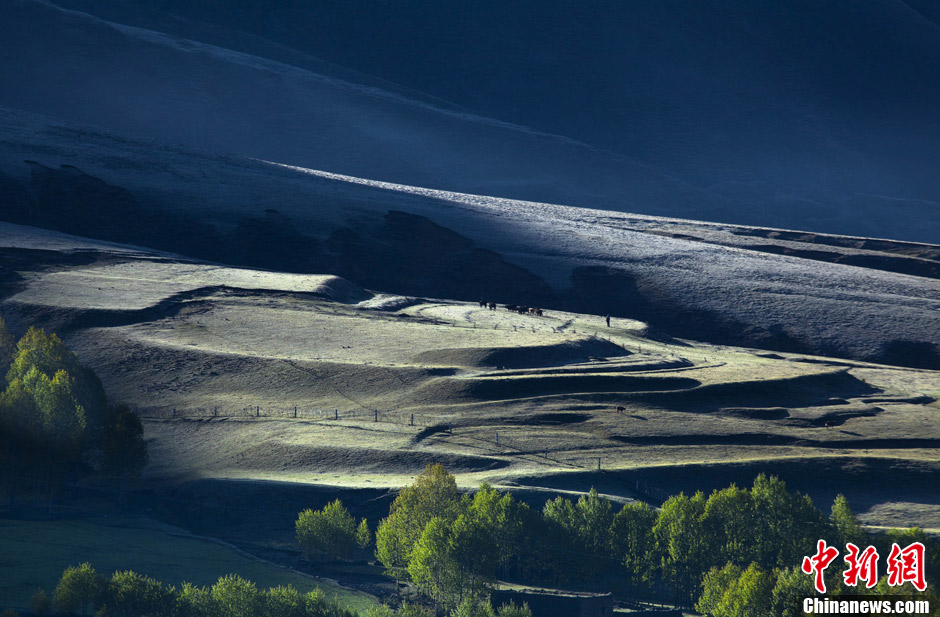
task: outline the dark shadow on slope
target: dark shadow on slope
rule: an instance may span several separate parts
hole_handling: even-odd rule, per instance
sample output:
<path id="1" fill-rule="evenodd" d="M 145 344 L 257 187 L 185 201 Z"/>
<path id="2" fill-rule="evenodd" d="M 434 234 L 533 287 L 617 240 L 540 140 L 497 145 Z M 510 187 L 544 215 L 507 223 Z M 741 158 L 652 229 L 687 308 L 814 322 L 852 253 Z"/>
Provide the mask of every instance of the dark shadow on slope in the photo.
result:
<path id="1" fill-rule="evenodd" d="M 654 397 L 660 394 L 665 396 L 667 391 L 671 393 L 685 393 L 701 384 L 697 380 L 677 377 L 639 377 L 624 375 L 580 375 L 576 376 L 553 376 L 539 377 L 450 379 L 446 378 L 436 379 L 420 386 L 419 392 L 422 397 L 435 401 L 458 400 L 489 401 L 540 397 L 564 394 L 578 394 L 601 393 L 607 395 L 619 394 L 625 398 L 642 397 L 642 392 Z"/>
<path id="2" fill-rule="evenodd" d="M 340 229 L 308 230 L 297 221 L 259 203 L 259 214 L 209 222 L 195 203 L 191 214 L 165 208 L 163 204 L 147 201 L 69 165 L 54 169 L 31 161 L 32 182 L 28 189 L 9 177 L 0 178 L 0 190 L 20 207 L 0 210 L 3 219 L 111 241 L 138 244 L 211 261 L 250 267 L 296 272 L 337 274 L 369 288 L 410 295 L 512 303 L 634 318 L 651 323 L 652 330 L 683 338 L 798 353 L 845 356 L 849 353 L 837 341 L 822 348 L 815 341 L 799 339 L 780 324 L 760 325 L 737 322 L 716 311 L 691 308 L 680 298 L 659 292 L 655 281 L 644 281 L 624 269 L 594 266 L 574 268 L 569 290 L 553 290 L 543 279 L 508 261 L 499 254 L 476 246 L 473 241 L 422 216 L 394 211 L 353 221 Z M 891 346 L 875 357 L 856 358 L 927 368 L 940 368 L 940 354 L 915 340 L 915 348 Z M 911 245 L 915 251 L 927 250 L 921 245 Z M 385 195 L 377 190 L 376 199 Z"/>
<path id="3" fill-rule="evenodd" d="M 272 208 L 265 208 L 259 214 L 211 224 L 198 214 L 173 213 L 160 205 L 143 202 L 124 188 L 109 184 L 68 164 L 56 169 L 28 160 L 33 177 L 28 188 L 7 176 L 0 177 L 0 195 L 10 207 L 0 210 L 0 219 L 92 238 L 144 246 L 226 264 L 288 272 L 327 274 L 338 274 L 363 286 L 408 295 L 470 300 L 524 303 L 534 306 L 558 306 L 559 297 L 541 278 L 507 261 L 499 254 L 476 246 L 473 241 L 422 216 L 391 210 L 384 217 L 361 220 L 332 232 L 324 242 L 317 237 L 326 235 L 323 230 L 306 231 L 300 223 Z"/>
<path id="4" fill-rule="evenodd" d="M 590 339 L 549 345 L 491 348 L 466 348 L 438 349 L 422 352 L 413 356 L 412 361 L 422 364 L 473 367 L 498 367 L 516 369 L 558 366 L 586 362 L 595 357 L 612 357 L 630 355 L 623 348 L 611 342 L 600 339 Z M 490 374 L 494 377 L 500 374 Z"/>
<path id="5" fill-rule="evenodd" d="M 555 292 L 540 278 L 523 269 L 508 262 L 499 254 L 476 246 L 473 241 L 424 217 L 399 211 L 388 211 L 379 227 L 348 227 L 335 231 L 325 243 L 327 260 L 335 264 L 336 272 L 368 288 L 392 290 L 401 294 L 468 300 L 525 303 L 530 305 L 553 306 L 559 302 Z"/>
<path id="6" fill-rule="evenodd" d="M 846 403 L 843 399 L 873 394 L 879 391 L 844 371 L 803 376 L 792 378 L 707 385 L 681 392 L 660 392 L 640 393 L 629 396 L 633 400 L 665 409 L 688 412 L 709 413 L 728 408 L 789 408 L 822 407 Z"/>
<path id="7" fill-rule="evenodd" d="M 138 495 L 135 500 L 139 506 L 149 509 L 156 518 L 181 527 L 197 534 L 223 538 L 230 541 L 264 542 L 268 541 L 295 542 L 295 523 L 298 513 L 308 508 L 319 509 L 337 498 L 357 517 L 367 516 L 373 524 L 388 513 L 388 508 L 396 494 L 386 489 L 345 489 L 341 487 L 289 482 L 219 479 L 200 479 Z"/>
<path id="8" fill-rule="evenodd" d="M 924 341 L 893 341 L 884 345 L 877 357 L 877 361 L 887 364 L 892 364 L 933 370 L 940 369 L 940 346 Z"/>
<path id="9" fill-rule="evenodd" d="M 700 490 L 707 494 L 734 484 L 749 488 L 758 474 L 776 475 L 786 482 L 788 490 L 808 493 L 820 509 L 827 513 L 836 495 L 842 492 L 848 498 L 854 511 L 862 512 L 873 504 L 895 501 L 940 505 L 940 497 L 935 489 L 940 482 L 940 464 L 928 461 L 912 461 L 894 458 L 803 457 L 798 459 L 765 460 L 738 463 L 694 464 L 650 467 L 619 471 L 585 472 L 517 478 L 518 484 L 544 487 L 552 489 L 586 490 L 593 485 L 605 493 L 627 497 L 635 496 L 637 486 L 653 489 L 658 496 L 677 495 L 680 491 L 689 496 Z"/>
<path id="10" fill-rule="evenodd" d="M 624 269 L 600 266 L 583 266 L 572 270 L 570 299 L 576 311 L 594 314 L 608 314 L 641 320 L 673 336 L 690 339 L 750 346 L 793 353 L 811 353 L 819 351 L 811 345 L 792 336 L 780 325 L 763 326 L 743 324 L 714 311 L 691 308 L 679 299 L 655 297 L 655 285 L 640 285 L 634 274 Z"/>
<path id="11" fill-rule="evenodd" d="M 26 209 L 0 212 L 1 220 L 92 238 L 128 244 L 135 244 L 209 260 L 221 260 L 219 248 L 225 246 L 223 238 L 215 228 L 192 217 L 168 213 L 164 208 L 142 203 L 130 191 L 85 173 L 75 166 L 62 164 L 57 170 L 34 161 L 24 161 L 31 167 L 31 182 L 29 187 L 11 188 L 11 180 L 6 180 L 4 192 L 15 196 L 25 194 Z"/>
<path id="12" fill-rule="evenodd" d="M 836 252 L 801 249 L 778 245 L 768 244 L 760 245 L 745 245 L 740 247 L 745 249 L 818 261 L 841 264 L 930 278 L 940 278 L 940 262 L 909 257 L 863 254 L 844 254 Z"/>

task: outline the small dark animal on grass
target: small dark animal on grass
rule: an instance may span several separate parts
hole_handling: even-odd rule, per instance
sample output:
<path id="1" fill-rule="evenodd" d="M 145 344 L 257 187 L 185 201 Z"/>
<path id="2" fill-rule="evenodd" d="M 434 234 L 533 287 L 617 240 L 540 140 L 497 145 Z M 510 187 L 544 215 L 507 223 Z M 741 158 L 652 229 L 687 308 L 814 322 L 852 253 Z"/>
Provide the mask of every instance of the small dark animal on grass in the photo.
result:
<path id="1" fill-rule="evenodd" d="M 486 307 L 487 303 L 483 300 L 479 300 L 479 305 L 481 308 Z"/>
<path id="2" fill-rule="evenodd" d="M 616 408 L 616 412 L 619 414 L 624 414 L 626 410 L 626 408 L 622 406 L 617 406 Z"/>
<path id="3" fill-rule="evenodd" d="M 510 311 L 515 311 L 517 310 L 517 306 L 516 305 L 508 304 L 504 306 L 506 307 L 505 308 Z"/>
<path id="4" fill-rule="evenodd" d="M 496 303 L 492 302 L 489 302 L 488 305 L 488 309 L 491 310 L 496 310 L 497 306 Z"/>
<path id="5" fill-rule="evenodd" d="M 824 426 L 827 428 L 832 428 L 837 425 L 836 424 L 834 421 L 826 421 Z"/>

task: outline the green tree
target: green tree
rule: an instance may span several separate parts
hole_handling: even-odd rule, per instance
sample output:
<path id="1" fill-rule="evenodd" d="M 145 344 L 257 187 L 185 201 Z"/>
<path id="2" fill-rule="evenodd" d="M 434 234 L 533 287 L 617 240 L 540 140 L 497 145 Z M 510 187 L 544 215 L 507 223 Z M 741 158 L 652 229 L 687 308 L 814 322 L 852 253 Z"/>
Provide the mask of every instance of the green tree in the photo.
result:
<path id="1" fill-rule="evenodd" d="M 486 586 L 495 583 L 497 568 L 514 557 L 522 528 L 522 520 L 511 495 L 502 495 L 484 482 L 469 502 L 464 504 L 463 511 L 452 524 L 450 545 L 460 576 L 460 580 L 463 587 L 459 595 L 483 593 Z"/>
<path id="2" fill-rule="evenodd" d="M 801 602 L 803 598 L 811 597 L 817 594 L 814 587 L 813 578 L 803 573 L 798 566 L 785 569 L 779 569 L 776 574 L 776 579 L 771 595 L 770 614 L 780 617 L 804 617 Z"/>
<path id="3" fill-rule="evenodd" d="M 376 557 L 385 567 L 386 574 L 395 577 L 397 586 L 398 581 L 407 576 L 408 565 L 413 544 L 411 540 L 412 522 L 408 520 L 407 514 L 401 509 L 390 513 L 388 517 L 381 520 L 375 534 L 376 549 L 375 553 Z"/>
<path id="4" fill-rule="evenodd" d="M 143 427 L 137 414 L 126 403 L 108 407 L 106 422 L 101 434 L 100 442 L 102 473 L 116 484 L 119 507 L 123 508 L 128 483 L 138 478 L 150 460 L 143 434 Z"/>
<path id="5" fill-rule="evenodd" d="M 143 435 L 143 429 L 139 416 L 125 403 L 108 408 L 107 419 L 101 436 L 102 464 L 104 473 L 112 478 L 121 479 L 134 479 L 139 477 L 149 460 L 146 444 Z"/>
<path id="6" fill-rule="evenodd" d="M 429 521 L 435 517 L 449 523 L 457 518 L 460 508 L 460 499 L 454 476 L 446 471 L 441 464 L 429 465 L 413 484 L 402 488 L 390 508 L 389 516 L 381 521 L 375 533 L 376 556 L 389 574 L 399 579 L 407 573 L 411 556 L 411 552 Z"/>
<path id="7" fill-rule="evenodd" d="M 462 586 L 458 569 L 451 546 L 452 535 L 449 524 L 441 518 L 435 517 L 428 522 L 413 550 L 408 567 L 408 574 L 422 592 L 446 607 L 454 606 L 462 600 Z"/>
<path id="8" fill-rule="evenodd" d="M 730 563 L 720 569 L 714 568 L 705 575 L 703 582 L 703 591 L 695 610 L 714 617 L 772 617 L 770 610 L 771 600 L 775 577 L 754 564 L 742 571 L 740 567 Z"/>
<path id="9" fill-rule="evenodd" d="M 658 515 L 649 505 L 643 502 L 636 501 L 626 505 L 613 517 L 610 534 L 612 551 L 614 555 L 626 568 L 631 584 L 638 586 L 651 581 L 654 565 L 651 561 L 654 545 L 653 529 Z"/>
<path id="10" fill-rule="evenodd" d="M 100 381 L 92 371 L 81 364 L 75 354 L 69 350 L 56 334 L 48 335 L 41 329 L 31 328 L 17 343 L 15 355 L 6 376 L 8 384 L 18 378 L 25 380 L 30 370 L 35 369 L 51 380 L 58 371 L 64 371 L 74 380 L 71 385 L 72 394 L 85 413 L 88 425 L 93 435 L 96 436 L 101 427 L 106 405 L 106 398 Z"/>
<path id="11" fill-rule="evenodd" d="M 435 617 L 433 611 L 423 606 L 416 604 L 407 602 L 403 602 L 396 614 L 397 617 Z"/>
<path id="12" fill-rule="evenodd" d="M 45 446 L 42 418 L 32 393 L 28 391 L 21 379 L 14 379 L 0 395 L 0 464 L 0 480 L 3 484 L 8 496 L 11 509 L 14 505 L 17 493 L 38 476 L 38 471 L 45 456 Z"/>
<path id="13" fill-rule="evenodd" d="M 184 582 L 176 598 L 176 613 L 177 617 L 218 617 L 219 613 L 218 608 L 213 598 L 211 589 L 203 587 L 199 587 L 187 582 Z"/>
<path id="14" fill-rule="evenodd" d="M 609 555 L 610 545 L 610 529 L 613 518 L 612 506 L 610 501 L 600 496 L 593 486 L 588 494 L 579 497 L 575 509 L 578 517 L 576 535 L 582 546 L 598 557 L 598 561 Z"/>
<path id="15" fill-rule="evenodd" d="M 369 607 L 365 612 L 364 617 L 395 617 L 395 611 L 386 604 L 374 605 Z"/>
<path id="16" fill-rule="evenodd" d="M 361 549 L 366 549 L 372 544 L 372 534 L 369 528 L 366 518 L 362 518 L 359 525 L 356 530 L 356 544 Z"/>
<path id="17" fill-rule="evenodd" d="M 59 370 L 50 378 L 36 367 L 31 367 L 23 379 L 23 384 L 33 395 L 40 418 L 42 427 L 40 447 L 39 471 L 44 475 L 47 483 L 50 509 L 53 503 L 54 491 L 72 465 L 79 460 L 86 433 L 86 418 L 84 409 L 74 396 L 74 380 L 65 370 Z"/>
<path id="18" fill-rule="evenodd" d="M 845 544 L 851 542 L 863 551 L 868 544 L 870 539 L 867 533 L 861 528 L 844 495 L 840 494 L 835 499 L 831 508 L 829 520 L 837 535 L 840 550 L 844 550 Z"/>
<path id="19" fill-rule="evenodd" d="M 557 568 L 573 578 L 587 580 L 594 579 L 606 569 L 611 557 L 611 542 L 610 529 L 613 519 L 612 507 L 610 501 L 601 497 L 593 487 L 587 495 L 582 495 L 575 504 L 567 499 L 560 497 L 546 503 L 543 509 L 543 515 L 550 528 L 555 527 L 557 539 L 552 548 Z"/>
<path id="20" fill-rule="evenodd" d="M 926 534 L 922 529 L 914 527 L 905 529 L 891 529 L 874 537 L 873 542 L 883 559 L 890 555 L 892 543 L 896 543 L 902 549 L 915 542 L 919 542 L 925 545 L 925 576 L 928 587 L 928 591 L 940 587 L 940 541 L 933 537 Z M 893 589 L 908 589 L 911 585 L 907 582 L 902 588 L 894 587 Z M 886 593 L 894 593 L 892 590 Z"/>
<path id="21" fill-rule="evenodd" d="M 291 586 L 279 586 L 268 590 L 263 595 L 263 612 L 266 617 L 304 617 L 306 613 L 304 599 L 303 595 Z"/>
<path id="22" fill-rule="evenodd" d="M 307 510 L 301 512 L 296 522 L 296 537 L 305 555 L 311 559 L 322 557 L 329 559 L 349 559 L 356 545 L 356 526 L 355 521 L 338 498 L 319 511 Z"/>
<path id="23" fill-rule="evenodd" d="M 494 617 L 494 613 L 489 603 L 476 598 L 466 598 L 452 610 L 449 617 Z"/>
<path id="24" fill-rule="evenodd" d="M 64 613 L 73 613 L 80 612 L 83 617 L 87 617 L 93 606 L 97 606 L 101 598 L 105 582 L 87 562 L 78 566 L 66 568 L 54 592 L 54 602 L 58 611 Z"/>
<path id="25" fill-rule="evenodd" d="M 529 609 L 528 603 L 524 603 L 520 606 L 511 601 L 509 603 L 505 603 L 500 605 L 497 610 L 497 617 L 533 617 L 532 611 Z"/>
<path id="26" fill-rule="evenodd" d="M 707 547 L 701 522 L 707 500 L 701 492 L 697 492 L 691 499 L 682 493 L 667 500 L 663 505 L 653 529 L 656 553 L 659 557 L 663 581 L 675 591 L 677 603 L 689 607 L 698 595 L 701 582 L 709 560 L 706 551 Z"/>
<path id="27" fill-rule="evenodd" d="M 699 612 L 706 615 L 716 615 L 722 604 L 725 594 L 740 577 L 743 571 L 740 567 L 732 563 L 728 563 L 722 568 L 712 567 L 703 579 L 701 595 L 695 605 L 695 609 Z"/>
<path id="28" fill-rule="evenodd" d="M 30 611 L 37 617 L 43 617 L 51 611 L 52 607 L 52 602 L 45 590 L 40 588 L 30 597 Z"/>
<path id="29" fill-rule="evenodd" d="M 162 583 L 151 578 L 132 571 L 120 571 L 114 573 L 108 585 L 106 585 L 102 600 L 102 608 L 98 614 L 102 617 L 170 617 L 173 613 L 176 593 L 173 588 L 165 588 Z"/>
<path id="30" fill-rule="evenodd" d="M 262 596 L 257 589 L 254 583 L 246 580 L 236 574 L 230 574 L 220 578 L 216 584 L 211 588 L 212 599 L 217 608 L 219 617 L 256 617 L 262 607 Z"/>
<path id="31" fill-rule="evenodd" d="M 777 477 L 760 474 L 755 479 L 751 492 L 755 510 L 756 529 L 754 535 L 754 544 L 757 557 L 755 561 L 767 569 L 779 567 L 786 568 L 802 561 L 802 557 L 814 551 L 816 541 L 825 536 L 828 526 L 823 515 L 813 504 L 809 497 L 799 493 L 791 494 L 786 488 L 786 484 Z"/>
<path id="32" fill-rule="evenodd" d="M 757 559 L 755 534 L 758 528 L 756 507 L 750 491 L 739 488 L 733 484 L 729 487 L 712 493 L 706 504 L 702 519 L 702 525 L 706 540 L 710 546 L 706 549 L 711 556 L 710 563 L 717 565 L 730 562 L 743 567 Z"/>

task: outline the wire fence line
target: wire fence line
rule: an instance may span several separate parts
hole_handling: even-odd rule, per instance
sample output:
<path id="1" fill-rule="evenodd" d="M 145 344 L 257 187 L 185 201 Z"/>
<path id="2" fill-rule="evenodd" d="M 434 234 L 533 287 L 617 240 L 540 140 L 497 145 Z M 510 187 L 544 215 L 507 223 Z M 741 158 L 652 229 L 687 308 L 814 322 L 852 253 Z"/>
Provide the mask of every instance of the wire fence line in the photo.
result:
<path id="1" fill-rule="evenodd" d="M 485 443 L 492 448 L 491 455 L 500 456 L 524 456 L 543 461 L 545 465 L 574 467 L 586 471 L 611 471 L 616 474 L 616 468 L 606 467 L 611 462 L 609 457 L 586 454 L 574 456 L 566 456 L 572 453 L 564 448 L 557 450 L 550 445 L 545 445 L 545 437 L 535 440 L 531 438 L 519 439 L 511 434 L 512 429 L 496 427 L 488 429 L 479 426 L 469 427 L 460 427 L 439 416 L 377 410 L 332 410 L 296 408 L 264 408 L 256 405 L 236 409 L 219 407 L 201 408 L 150 409 L 138 412 L 141 417 L 153 419 L 186 419 L 227 418 L 240 419 L 263 418 L 295 418 L 310 421 L 353 421 L 387 423 L 412 426 L 422 429 L 417 435 L 427 438 L 435 436 L 456 437 Z M 637 498 L 655 505 L 664 502 L 672 496 L 673 492 L 637 479 L 622 479 L 622 486 Z"/>
<path id="2" fill-rule="evenodd" d="M 373 422 L 415 427 L 427 432 L 426 437 L 437 435 L 467 437 L 492 447 L 496 456 L 529 456 L 544 460 L 546 464 L 563 465 L 589 470 L 604 471 L 606 457 L 589 455 L 565 456 L 565 449 L 557 450 L 551 445 L 545 445 L 545 437 L 536 439 L 529 437 L 521 439 L 512 434 L 511 428 L 493 426 L 492 430 L 477 426 L 470 428 L 452 424 L 448 418 L 434 415 L 372 409 L 313 409 L 301 406 L 283 407 L 265 407 L 254 405 L 241 407 L 221 406 L 185 408 L 151 408 L 137 411 L 141 418 L 163 420 L 198 420 L 215 418 L 224 419 L 294 419 L 320 422 L 341 421 Z M 663 502 L 671 496 L 670 492 L 638 480 L 633 481 L 627 480 L 624 487 L 651 502 Z"/>
<path id="3" fill-rule="evenodd" d="M 439 418 L 431 415 L 373 409 L 313 409 L 301 406 L 285 407 L 265 407 L 258 405 L 240 407 L 222 406 L 183 408 L 159 408 L 137 409 L 138 416 L 145 419 L 207 419 L 211 418 L 230 419 L 268 418 L 275 419 L 300 419 L 310 421 L 341 421 L 345 420 L 366 421 L 421 427 L 427 427 L 447 424 Z"/>

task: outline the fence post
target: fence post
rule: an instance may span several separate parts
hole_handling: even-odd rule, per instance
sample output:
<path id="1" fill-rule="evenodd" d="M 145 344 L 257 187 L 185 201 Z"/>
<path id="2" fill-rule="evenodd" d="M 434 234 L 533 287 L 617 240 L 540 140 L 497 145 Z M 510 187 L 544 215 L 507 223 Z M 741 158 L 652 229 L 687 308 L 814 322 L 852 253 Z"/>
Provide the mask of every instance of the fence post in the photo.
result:
<path id="1" fill-rule="evenodd" d="M 175 418 L 176 416 L 176 408 L 173 408 L 172 417 Z"/>
<path id="2" fill-rule="evenodd" d="M 334 412 L 334 420 L 338 420 L 338 409 L 335 409 Z"/>
<path id="3" fill-rule="evenodd" d="M 414 415 L 412 412 L 410 419 L 410 425 L 413 426 L 414 426 Z"/>
<path id="4" fill-rule="evenodd" d="M 378 420 L 377 415 L 378 417 L 378 410 L 374 410 L 374 422 L 377 422 Z"/>
<path id="5" fill-rule="evenodd" d="M 260 417 L 260 406 L 257 406 L 256 409 L 256 417 Z"/>
<path id="6" fill-rule="evenodd" d="M 215 406 L 213 412 L 213 417 L 217 417 L 217 406 Z"/>
<path id="7" fill-rule="evenodd" d="M 598 457 L 597 460 L 597 470 L 600 471 L 601 469 L 601 457 Z"/>
<path id="8" fill-rule="evenodd" d="M 496 445 L 499 445 L 499 440 L 498 431 L 496 431 L 495 434 L 495 441 Z"/>
<path id="9" fill-rule="evenodd" d="M 297 408 L 298 407 L 294 406 L 294 418 L 297 418 Z"/>

